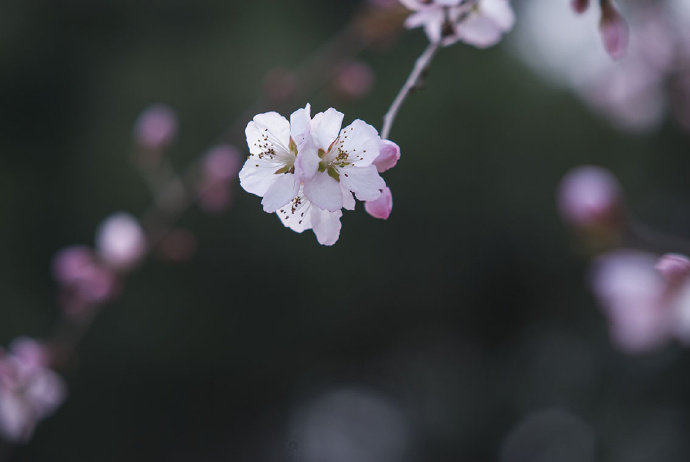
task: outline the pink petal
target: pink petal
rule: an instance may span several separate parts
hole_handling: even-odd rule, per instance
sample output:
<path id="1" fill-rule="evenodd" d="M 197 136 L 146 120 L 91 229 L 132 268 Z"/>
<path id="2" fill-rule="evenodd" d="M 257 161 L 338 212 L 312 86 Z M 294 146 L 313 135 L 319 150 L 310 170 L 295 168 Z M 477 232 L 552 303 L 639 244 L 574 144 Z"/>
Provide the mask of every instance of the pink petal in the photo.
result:
<path id="1" fill-rule="evenodd" d="M 393 204 L 392 194 L 390 189 L 387 186 L 383 191 L 378 199 L 371 201 L 365 201 L 365 211 L 375 218 L 384 219 L 384 220 L 388 219 L 392 210 Z"/>
<path id="2" fill-rule="evenodd" d="M 382 140 L 380 144 L 380 149 L 378 157 L 373 162 L 380 174 L 394 167 L 400 158 L 400 149 L 397 144 L 389 140 Z"/>

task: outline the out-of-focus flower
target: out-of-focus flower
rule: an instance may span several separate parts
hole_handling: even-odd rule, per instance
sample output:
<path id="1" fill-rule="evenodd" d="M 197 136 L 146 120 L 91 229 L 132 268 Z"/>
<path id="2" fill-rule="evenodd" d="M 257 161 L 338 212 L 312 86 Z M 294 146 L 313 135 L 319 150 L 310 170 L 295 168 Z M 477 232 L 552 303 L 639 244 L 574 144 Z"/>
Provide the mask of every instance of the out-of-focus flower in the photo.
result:
<path id="1" fill-rule="evenodd" d="M 620 224 L 622 217 L 621 193 L 619 184 L 615 177 L 607 170 L 594 166 L 582 166 L 569 171 L 561 181 L 557 196 L 558 207 L 561 215 L 565 221 L 582 230 L 615 230 Z"/>
<path id="2" fill-rule="evenodd" d="M 329 391 L 305 404 L 295 413 L 290 426 L 290 436 L 299 442 L 299 460 L 305 462 L 395 462 L 408 460 L 411 455 L 411 445 L 412 435 L 404 412 L 392 399 L 372 392 L 354 388 Z"/>
<path id="3" fill-rule="evenodd" d="M 414 12 L 406 19 L 405 26 L 409 28 L 423 27 L 429 40 L 434 43 L 440 43 L 445 46 L 461 41 L 482 48 L 494 45 L 501 39 L 502 35 L 512 29 L 515 20 L 513 11 L 508 0 L 476 0 L 472 1 L 452 0 L 433 0 L 429 1 L 413 0 L 400 0 L 402 4 Z"/>
<path id="4" fill-rule="evenodd" d="M 221 145 L 210 150 L 205 156 L 202 162 L 202 167 L 201 176 L 198 185 L 198 198 L 200 206 L 207 212 L 219 212 L 223 210 L 228 206 L 231 196 L 231 180 L 235 178 L 239 169 L 240 161 L 240 156 L 237 150 L 233 146 L 225 145 Z"/>
<path id="5" fill-rule="evenodd" d="M 627 24 L 615 7 L 611 1 L 606 0 L 601 2 L 602 8 L 600 22 L 600 31 L 604 46 L 608 54 L 615 60 L 621 59 L 625 54 L 628 44 L 628 28 Z"/>
<path id="6" fill-rule="evenodd" d="M 99 256 L 106 265 L 118 271 L 125 271 L 130 269 L 138 263 L 145 253 L 147 249 L 146 237 L 138 221 L 128 213 L 117 213 L 107 218 L 99 227 L 96 237 L 96 249 Z"/>
<path id="7" fill-rule="evenodd" d="M 386 187 L 383 191 L 379 198 L 372 201 L 365 201 L 365 209 L 368 214 L 376 218 L 387 220 L 389 218 L 393 205 L 393 200 L 390 188 Z"/>
<path id="8" fill-rule="evenodd" d="M 627 352 L 636 353 L 656 349 L 674 338 L 684 343 L 690 343 L 690 281 L 688 277 L 689 262 L 686 256 L 674 255 L 666 255 L 659 260 L 653 255 L 633 250 L 618 250 L 601 255 L 594 263 L 591 275 L 591 286 L 609 319 L 613 341 L 618 347 Z"/>
<path id="9" fill-rule="evenodd" d="M 374 81 L 374 73 L 370 66 L 360 61 L 351 61 L 342 65 L 336 75 L 333 81 L 332 86 L 336 93 L 343 98 L 356 99 L 363 97 L 371 91 Z"/>
<path id="10" fill-rule="evenodd" d="M 632 31 L 625 55 L 617 61 L 611 60 L 596 34 L 597 23 L 602 24 L 605 42 L 615 54 L 623 49 L 627 35 L 627 28 L 611 5 L 604 7 L 612 13 L 603 13 L 597 2 L 577 17 L 560 3 L 549 0 L 533 0 L 524 3 L 520 23 L 516 32 L 516 42 L 523 59 L 546 77 L 572 90 L 590 107 L 608 118 L 619 128 L 631 131 L 643 131 L 658 127 L 670 102 L 674 103 L 677 115 L 682 114 L 684 105 L 680 86 L 668 85 L 668 80 L 678 81 L 678 63 L 686 61 L 690 48 L 690 15 L 682 12 L 687 6 L 669 11 L 664 8 L 680 3 L 689 4 L 683 0 L 667 2 L 627 2 L 626 17 Z"/>
<path id="11" fill-rule="evenodd" d="M 64 249 L 57 253 L 53 261 L 53 274 L 60 287 L 60 301 L 66 313 L 72 315 L 82 314 L 88 307 L 102 303 L 110 299 L 115 295 L 117 288 L 116 278 L 112 271 L 104 266 L 97 260 L 93 251 L 85 246 L 73 246 Z"/>
<path id="12" fill-rule="evenodd" d="M 154 150 L 154 151 L 166 148 L 173 140 L 177 132 L 178 123 L 176 114 L 169 106 L 162 104 L 154 104 L 143 111 L 136 122 L 134 132 L 136 142 L 145 149 Z"/>
<path id="13" fill-rule="evenodd" d="M 670 284 L 678 284 L 687 280 L 690 275 L 690 259 L 683 255 L 671 253 L 673 254 L 664 254 L 655 265 L 655 269 L 663 275 Z"/>
<path id="14" fill-rule="evenodd" d="M 48 367 L 49 355 L 44 346 L 29 338 L 21 338 L 14 340 L 8 353 L 3 353 L 0 349 L 0 436 L 9 441 L 18 443 L 28 441 L 39 421 L 51 415 L 64 400 L 66 393 L 66 386 L 60 377 Z"/>
<path id="15" fill-rule="evenodd" d="M 295 111 L 289 121 L 275 111 L 257 115 L 247 126 L 246 134 L 250 155 L 239 173 L 240 184 L 246 191 L 261 197 L 264 211 L 272 213 L 289 203 L 298 193 L 302 176 L 301 171 L 296 171 L 297 152 L 306 150 L 310 118 L 310 108 L 308 104 L 305 108 Z M 313 154 L 310 167 L 318 161 Z"/>

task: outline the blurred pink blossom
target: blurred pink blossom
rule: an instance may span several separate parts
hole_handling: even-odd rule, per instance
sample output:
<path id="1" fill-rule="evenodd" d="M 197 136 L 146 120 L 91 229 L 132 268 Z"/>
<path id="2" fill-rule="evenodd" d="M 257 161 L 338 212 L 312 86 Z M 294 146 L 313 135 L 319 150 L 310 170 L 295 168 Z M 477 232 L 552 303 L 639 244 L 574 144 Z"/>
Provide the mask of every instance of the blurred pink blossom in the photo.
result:
<path id="1" fill-rule="evenodd" d="M 590 107 L 610 119 L 618 128 L 629 131 L 646 131 L 659 126 L 670 104 L 682 124 L 684 114 L 690 113 L 690 98 L 683 98 L 683 86 L 669 84 L 681 81 L 686 71 L 679 64 L 690 60 L 690 3 L 685 0 L 670 0 L 666 2 L 627 2 L 625 15 L 631 31 L 628 38 L 627 26 L 612 5 L 606 2 L 603 11 L 597 2 L 577 17 L 559 3 L 551 0 L 533 0 L 525 2 L 516 36 L 522 58 L 547 77 L 570 88 Z M 598 21 L 601 26 L 601 37 L 597 37 L 594 31 Z M 598 42 L 603 38 L 607 51 Z M 614 62 L 608 53 L 621 59 Z"/>
<path id="2" fill-rule="evenodd" d="M 502 35 L 512 29 L 514 22 L 514 14 L 508 0 L 478 0 L 474 2 L 464 2 L 460 0 L 400 0 L 401 3 L 413 12 L 405 21 L 405 27 L 410 28 L 423 27 L 430 42 L 437 43 L 447 46 L 460 41 L 482 48 L 496 44 L 501 39 Z"/>
<path id="3" fill-rule="evenodd" d="M 147 248 L 146 237 L 138 221 L 128 213 L 116 213 L 107 218 L 99 227 L 96 237 L 96 250 L 99 256 L 106 265 L 118 271 L 129 270 L 137 264 L 146 252 Z"/>
<path id="4" fill-rule="evenodd" d="M 659 261 L 654 255 L 634 250 L 617 250 L 605 254 L 595 260 L 591 273 L 591 286 L 610 322 L 612 339 L 617 346 L 626 352 L 635 353 L 651 350 L 662 346 L 675 338 L 684 343 L 690 343 L 690 279 L 688 278 L 690 262 L 685 256 L 675 254 L 663 256 Z"/>
<path id="5" fill-rule="evenodd" d="M 378 199 L 365 202 L 365 209 L 367 213 L 375 218 L 383 219 L 385 220 L 389 218 L 393 205 L 393 200 L 390 188 L 386 187 L 385 188 Z"/>
<path id="6" fill-rule="evenodd" d="M 658 261 L 655 266 L 655 269 L 663 275 L 670 284 L 679 284 L 686 281 L 690 275 L 690 259 L 683 255 L 671 253 L 663 255 Z"/>
<path id="7" fill-rule="evenodd" d="M 29 440 L 37 423 L 52 414 L 63 401 L 66 394 L 66 387 L 62 379 L 49 368 L 48 360 L 49 355 L 44 346 L 34 340 L 27 338 L 20 338 L 13 341 L 9 353 L 3 353 L 0 349 L 0 436 L 9 441 L 17 443 L 25 442 Z"/>
<path id="8" fill-rule="evenodd" d="M 239 152 L 233 146 L 225 145 L 221 145 L 211 149 L 205 156 L 202 162 L 202 167 L 201 176 L 198 185 L 198 198 L 200 206 L 207 212 L 219 212 L 225 209 L 229 205 L 231 197 L 231 180 L 236 178 L 241 164 L 241 160 Z"/>
<path id="9" fill-rule="evenodd" d="M 82 313 L 87 307 L 107 301 L 115 294 L 117 285 L 115 276 L 109 269 L 102 266 L 97 260 L 92 250 L 83 246 L 72 246 L 59 251 L 53 259 L 53 274 L 60 287 L 60 299 L 64 309 L 68 314 L 77 315 Z"/>
<path id="10" fill-rule="evenodd" d="M 594 166 L 580 166 L 568 172 L 561 181 L 557 196 L 558 207 L 561 215 L 565 221 L 581 229 L 604 228 L 615 226 L 620 218 L 621 206 L 621 193 L 619 184 L 615 177 L 607 170 Z"/>
<path id="11" fill-rule="evenodd" d="M 159 150 L 168 146 L 173 140 L 177 132 L 178 122 L 176 114 L 169 106 L 162 104 L 154 104 L 144 110 L 135 123 L 134 134 L 137 143 L 146 149 L 155 150 Z"/>
<path id="12" fill-rule="evenodd" d="M 370 66 L 360 61 L 352 61 L 342 65 L 333 82 L 333 88 L 342 97 L 354 99 L 361 98 L 370 92 L 374 83 L 374 73 Z"/>

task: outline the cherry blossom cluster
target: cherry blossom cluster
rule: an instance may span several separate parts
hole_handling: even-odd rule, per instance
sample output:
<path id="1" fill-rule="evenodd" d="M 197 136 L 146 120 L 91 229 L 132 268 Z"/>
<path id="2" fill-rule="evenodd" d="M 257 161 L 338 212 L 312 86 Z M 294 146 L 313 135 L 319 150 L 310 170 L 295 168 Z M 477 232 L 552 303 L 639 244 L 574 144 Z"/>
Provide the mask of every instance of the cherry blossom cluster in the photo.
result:
<path id="1" fill-rule="evenodd" d="M 555 83 L 567 87 L 595 111 L 610 119 L 617 127 L 629 131 L 644 131 L 658 127 L 668 113 L 684 128 L 690 130 L 690 39 L 690 2 L 683 0 L 670 0 L 655 2 L 626 2 L 625 14 L 629 29 L 611 2 L 603 2 L 601 7 L 591 5 L 576 16 L 559 2 L 548 0 L 532 0 L 525 3 L 521 18 L 521 26 L 517 31 L 517 50 L 522 58 L 538 72 Z M 598 44 L 596 29 L 598 23 L 608 54 Z M 610 55 L 617 57 L 616 61 L 611 60 Z M 590 2 L 575 2 L 584 5 Z"/>
<path id="2" fill-rule="evenodd" d="M 649 232 L 642 235 L 625 208 L 621 188 L 615 177 L 604 168 L 592 166 L 581 166 L 567 173 L 561 182 L 558 194 L 558 206 L 564 221 L 573 227 L 595 253 L 600 253 L 594 258 L 589 274 L 589 284 L 609 322 L 612 341 L 617 348 L 629 353 L 639 353 L 656 349 L 675 339 L 690 346 L 690 260 L 684 255 L 673 253 L 662 256 L 640 249 L 650 244 Z"/>
<path id="3" fill-rule="evenodd" d="M 29 440 L 38 422 L 49 416 L 58 408 L 65 398 L 66 394 L 66 387 L 62 379 L 49 367 L 50 359 L 49 350 L 42 344 L 32 339 L 26 338 L 18 338 L 12 342 L 9 351 L 5 352 L 0 347 L 0 437 L 11 442 L 25 442 Z"/>
<path id="4" fill-rule="evenodd" d="M 508 0 L 399 0 L 403 5 L 413 12 L 405 21 L 405 26 L 409 28 L 423 27 L 428 39 L 433 43 L 440 43 L 445 46 L 451 45 L 459 41 L 481 48 L 485 48 L 493 45 L 500 41 L 502 35 L 512 29 L 515 21 L 515 16 Z"/>
<path id="5" fill-rule="evenodd" d="M 395 166 L 400 156 L 400 150 L 395 143 L 380 138 L 375 128 L 359 119 L 342 129 L 343 114 L 332 108 L 311 117 L 309 103 L 307 106 L 292 113 L 289 121 L 276 112 L 260 113 L 247 125 L 246 136 L 250 154 L 239 174 L 241 186 L 248 192 L 263 198 L 262 205 L 266 213 L 277 213 L 283 225 L 299 233 L 311 229 L 321 245 L 333 245 L 340 237 L 342 209 L 354 210 L 357 199 L 365 202 L 365 208 L 373 216 L 387 220 L 392 208 L 392 194 L 379 174 Z"/>

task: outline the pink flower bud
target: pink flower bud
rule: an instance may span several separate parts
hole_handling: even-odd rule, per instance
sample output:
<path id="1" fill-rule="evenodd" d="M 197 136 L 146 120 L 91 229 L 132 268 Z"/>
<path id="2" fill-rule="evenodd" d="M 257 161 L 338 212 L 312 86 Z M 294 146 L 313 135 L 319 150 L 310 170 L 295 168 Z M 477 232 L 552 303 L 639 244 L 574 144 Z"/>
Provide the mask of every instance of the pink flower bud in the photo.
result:
<path id="1" fill-rule="evenodd" d="M 136 142 L 144 148 L 152 150 L 159 150 L 168 146 L 172 141 L 176 135 L 178 123 L 176 114 L 171 108 L 166 105 L 160 104 L 154 104 L 142 112 L 136 122 L 134 131 Z"/>
<path id="2" fill-rule="evenodd" d="M 146 251 L 146 239 L 143 231 L 137 220 L 127 213 L 117 213 L 107 218 L 101 225 L 98 230 L 96 238 L 96 248 L 99 255 L 106 264 L 116 270 L 127 270 L 136 265 L 143 256 Z"/>
<path id="3" fill-rule="evenodd" d="M 588 0 L 572 0 L 571 2 L 571 6 L 574 11 L 579 14 L 581 14 L 585 12 L 589 7 L 590 1 Z"/>
<path id="4" fill-rule="evenodd" d="M 690 274 L 690 259 L 683 255 L 670 253 L 672 254 L 664 254 L 658 261 L 655 266 L 655 269 L 659 271 L 666 279 L 671 284 L 676 285 L 685 282 Z"/>
<path id="5" fill-rule="evenodd" d="M 56 280 L 62 284 L 69 284 L 84 277 L 90 271 L 93 264 L 93 254 L 91 250 L 84 246 L 72 246 L 59 251 L 53 259 L 53 274 Z"/>
<path id="6" fill-rule="evenodd" d="M 592 166 L 580 166 L 567 173 L 561 181 L 558 192 L 557 200 L 560 213 L 565 221 L 580 228 L 612 227 L 616 225 L 619 218 L 620 208 L 620 190 L 619 183 L 613 175 L 603 168 Z"/>
<path id="7" fill-rule="evenodd" d="M 85 246 L 73 246 L 58 252 L 53 261 L 53 271 L 55 279 L 60 285 L 60 301 L 66 313 L 70 315 L 80 315 L 88 308 L 108 300 L 114 296 L 117 290 L 117 285 L 115 276 L 109 269 L 105 268 L 97 261 L 92 251 Z"/>
<path id="8" fill-rule="evenodd" d="M 627 50 L 628 42 L 628 25 L 610 1 L 603 1 L 602 6 L 600 25 L 600 33 L 606 50 L 613 60 L 617 60 L 622 58 Z"/>
<path id="9" fill-rule="evenodd" d="M 343 65 L 337 75 L 333 82 L 334 89 L 343 97 L 354 99 L 361 98 L 371 91 L 374 81 L 374 74 L 370 66 L 362 62 L 354 61 Z"/>
<path id="10" fill-rule="evenodd" d="M 397 144 L 389 140 L 382 140 L 380 144 L 380 153 L 373 163 L 376 166 L 379 173 L 385 172 L 395 166 L 400 158 L 400 149 Z"/>
<path id="11" fill-rule="evenodd" d="M 393 200 L 390 188 L 386 187 L 381 194 L 376 200 L 365 202 L 365 211 L 375 218 L 384 219 L 384 220 L 388 219 L 391 213 L 393 205 Z"/>

